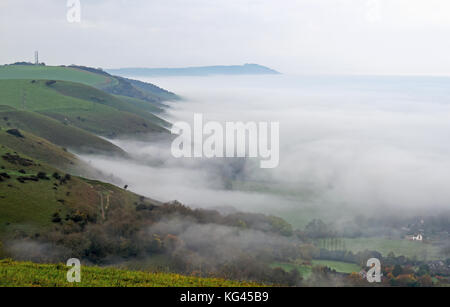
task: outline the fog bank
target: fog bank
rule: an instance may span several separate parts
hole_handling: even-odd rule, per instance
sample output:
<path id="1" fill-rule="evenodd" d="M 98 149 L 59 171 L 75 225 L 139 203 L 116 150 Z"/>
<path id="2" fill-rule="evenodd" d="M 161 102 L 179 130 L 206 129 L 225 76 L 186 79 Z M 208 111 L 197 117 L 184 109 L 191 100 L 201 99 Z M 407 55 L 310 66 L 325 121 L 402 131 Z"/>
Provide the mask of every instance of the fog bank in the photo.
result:
<path id="1" fill-rule="evenodd" d="M 343 207 L 373 212 L 387 210 L 424 213 L 447 208 L 450 201 L 450 144 L 447 139 L 450 134 L 450 92 L 447 78 L 403 77 L 349 77 L 233 76 L 229 77 L 200 77 L 162 78 L 145 80 L 169 89 L 184 97 L 184 101 L 171 103 L 166 118 L 172 122 L 181 121 L 192 122 L 194 113 L 202 113 L 205 121 L 257 121 L 280 122 L 280 164 L 278 168 L 267 170 L 260 169 L 256 160 L 222 159 L 173 159 L 170 154 L 170 142 L 147 142 L 125 139 L 112 141 L 135 156 L 135 161 L 119 161 L 101 157 L 82 157 L 97 167 L 120 178 L 135 192 L 165 201 L 176 199 L 189 205 L 208 207 L 231 206 L 241 210 L 273 212 L 297 208 L 324 207 L 339 211 Z"/>

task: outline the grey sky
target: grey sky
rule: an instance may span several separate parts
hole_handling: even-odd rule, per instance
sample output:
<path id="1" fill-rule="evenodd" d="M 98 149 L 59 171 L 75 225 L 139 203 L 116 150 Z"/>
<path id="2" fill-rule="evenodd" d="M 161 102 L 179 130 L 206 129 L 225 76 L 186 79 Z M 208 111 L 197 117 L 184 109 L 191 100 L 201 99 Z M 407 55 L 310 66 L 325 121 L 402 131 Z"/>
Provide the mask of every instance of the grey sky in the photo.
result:
<path id="1" fill-rule="evenodd" d="M 40 50 L 41 60 L 49 64 L 79 64 L 109 68 L 136 66 L 165 67 L 225 64 L 259 63 L 288 73 L 352 73 L 375 74 L 450 74 L 450 1 L 444 0 L 197 0 L 82 0 L 82 23 L 69 24 L 66 19 L 66 0 L 0 0 L 0 63 L 8 63 L 21 60 L 32 60 L 34 49 Z"/>

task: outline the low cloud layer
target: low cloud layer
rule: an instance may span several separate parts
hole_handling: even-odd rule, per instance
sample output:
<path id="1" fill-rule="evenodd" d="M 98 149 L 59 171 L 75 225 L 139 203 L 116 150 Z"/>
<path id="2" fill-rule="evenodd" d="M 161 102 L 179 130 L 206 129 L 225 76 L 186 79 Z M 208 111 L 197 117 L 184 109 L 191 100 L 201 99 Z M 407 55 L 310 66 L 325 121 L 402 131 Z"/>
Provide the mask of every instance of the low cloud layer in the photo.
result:
<path id="1" fill-rule="evenodd" d="M 447 187 L 450 180 L 450 145 L 447 140 L 450 130 L 450 106 L 447 101 L 446 78 L 368 78 L 266 76 L 256 77 L 171 78 L 151 80 L 184 96 L 186 101 L 173 103 L 167 116 L 170 121 L 183 120 L 191 123 L 194 113 L 203 113 L 206 121 L 280 121 L 280 166 L 272 170 L 261 170 L 255 160 L 244 161 L 225 159 L 208 160 L 174 159 L 170 157 L 170 143 L 151 143 L 129 140 L 114 140 L 116 144 L 135 155 L 135 161 L 114 161 L 99 157 L 84 157 L 98 167 L 119 177 L 136 192 L 164 200 L 176 199 L 187 204 L 210 207 L 231 206 L 243 210 L 274 212 L 292 208 L 318 207 L 323 208 L 354 208 L 361 212 L 384 212 L 388 209 L 406 214 L 423 213 L 432 214 L 435 209 L 445 209 L 450 201 L 450 191 Z"/>

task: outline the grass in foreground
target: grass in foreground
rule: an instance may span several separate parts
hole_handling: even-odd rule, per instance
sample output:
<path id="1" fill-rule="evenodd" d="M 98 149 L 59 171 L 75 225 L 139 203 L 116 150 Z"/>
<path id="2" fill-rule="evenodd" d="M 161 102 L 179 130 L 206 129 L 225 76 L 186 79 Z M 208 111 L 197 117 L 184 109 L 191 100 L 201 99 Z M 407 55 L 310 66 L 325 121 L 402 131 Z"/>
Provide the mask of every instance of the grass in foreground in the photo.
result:
<path id="1" fill-rule="evenodd" d="M 61 264 L 36 264 L 28 262 L 15 262 L 11 260 L 0 260 L 0 287 L 257 287 L 261 285 L 255 283 L 231 281 L 227 280 L 212 278 L 203 278 L 164 273 L 150 273 L 135 271 L 129 271 L 110 268 L 88 267 L 82 267 L 81 276 L 82 281 L 78 284 L 67 283 L 66 276 L 69 268 Z"/>

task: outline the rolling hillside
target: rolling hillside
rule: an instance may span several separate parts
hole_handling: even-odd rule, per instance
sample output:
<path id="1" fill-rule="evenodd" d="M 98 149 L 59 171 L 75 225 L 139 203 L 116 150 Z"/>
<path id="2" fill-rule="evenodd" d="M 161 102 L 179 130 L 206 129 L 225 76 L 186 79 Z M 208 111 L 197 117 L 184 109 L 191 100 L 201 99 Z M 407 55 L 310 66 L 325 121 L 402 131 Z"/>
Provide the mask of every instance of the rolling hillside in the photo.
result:
<path id="1" fill-rule="evenodd" d="M 85 85 L 61 81 L 27 80 L 0 80 L 0 105 L 6 105 L 20 110 L 37 112 L 52 118 L 65 125 L 77 127 L 95 134 L 107 137 L 115 137 L 119 135 L 127 135 L 143 133 L 156 133 L 168 131 L 157 123 L 154 115 L 142 110 L 139 116 L 136 106 L 128 105 L 117 98 Z"/>
<path id="2" fill-rule="evenodd" d="M 113 76 L 99 69 L 81 66 L 59 66 L 11 65 L 0 66 L 0 79 L 13 79 L 58 80 L 79 83 L 97 88 L 112 94 L 125 96 L 143 100 L 151 104 L 155 103 L 156 107 L 161 102 L 167 100 L 176 100 L 180 98 L 175 94 L 151 84 L 144 83 L 119 77 Z"/>
<path id="3" fill-rule="evenodd" d="M 135 114 L 149 120 L 157 126 L 169 124 L 150 112 L 155 110 L 161 112 L 162 109 L 139 99 L 122 96 L 114 96 L 92 87 L 89 87 L 78 83 L 68 82 L 57 82 L 49 86 L 63 95 L 109 106 L 121 111 Z"/>
<path id="4" fill-rule="evenodd" d="M 14 65 L 0 67 L 0 237 L 21 233 L 29 236 L 44 232 L 61 219 L 91 222 L 107 217 L 108 211 L 117 208 L 135 211 L 135 207 L 138 202 L 143 206 L 161 205 L 161 203 L 144 198 L 110 184 L 84 178 L 105 178 L 102 174 L 80 160 L 68 151 L 84 153 L 105 153 L 109 155 L 127 155 L 123 150 L 97 135 L 108 137 L 154 133 L 167 133 L 168 123 L 151 113 L 152 108 L 162 111 L 160 103 L 154 105 L 138 98 L 111 95 L 99 88 L 110 87 L 123 82 L 105 73 L 85 68 Z"/>
<path id="5" fill-rule="evenodd" d="M 21 136 L 14 135 L 15 129 L 6 130 L 0 128 L 0 144 L 16 152 L 20 152 L 28 156 L 33 159 L 36 159 L 61 170 L 73 174 L 78 174 L 86 176 L 97 174 L 91 170 L 91 167 L 85 164 L 74 155 L 63 148 L 55 145 L 44 139 L 22 130 L 17 131 Z"/>
<path id="6" fill-rule="evenodd" d="M 58 218 L 76 218 L 95 221 L 98 217 L 105 217 L 110 209 L 125 208 L 134 209 L 133 204 L 138 201 L 156 205 L 161 204 L 147 199 L 143 200 L 137 195 L 119 188 L 113 185 L 70 175 L 52 165 L 60 165 L 69 169 L 73 167 L 74 173 L 85 165 L 79 163 L 75 156 L 56 147 L 43 140 L 26 133 L 21 136 L 11 135 L 4 131 L 0 131 L 0 237 L 20 231 L 28 234 L 39 233 L 46 230 L 54 223 L 59 223 Z M 28 151 L 25 155 L 21 150 Z M 52 163 L 51 167 L 48 163 Z"/>
<path id="7" fill-rule="evenodd" d="M 7 129 L 15 128 L 30 132 L 57 145 L 79 153 L 107 153 L 111 155 L 118 155 L 123 156 L 127 154 L 124 151 L 106 140 L 88 132 L 71 125 L 66 125 L 58 121 L 35 112 L 25 111 L 20 111 L 11 107 L 5 106 L 0 106 L 0 127 Z"/>
<path id="8" fill-rule="evenodd" d="M 113 78 L 108 76 L 73 68 L 62 67 L 46 66 L 24 65 L 7 65 L 3 66 L 0 66 L 0 79 L 25 79 L 48 80 L 57 80 L 70 81 L 84 84 L 97 87 L 103 87 L 108 86 L 114 83 Z"/>

